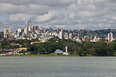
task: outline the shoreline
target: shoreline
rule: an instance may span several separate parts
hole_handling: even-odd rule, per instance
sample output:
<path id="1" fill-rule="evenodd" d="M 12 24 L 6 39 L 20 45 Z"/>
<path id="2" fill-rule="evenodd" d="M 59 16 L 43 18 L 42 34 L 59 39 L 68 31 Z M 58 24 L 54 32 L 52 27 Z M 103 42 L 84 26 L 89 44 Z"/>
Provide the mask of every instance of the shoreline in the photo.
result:
<path id="1" fill-rule="evenodd" d="M 115 55 L 113 56 L 91 56 L 93 55 L 85 56 L 73 55 L 0 55 L 0 57 L 116 57 Z"/>

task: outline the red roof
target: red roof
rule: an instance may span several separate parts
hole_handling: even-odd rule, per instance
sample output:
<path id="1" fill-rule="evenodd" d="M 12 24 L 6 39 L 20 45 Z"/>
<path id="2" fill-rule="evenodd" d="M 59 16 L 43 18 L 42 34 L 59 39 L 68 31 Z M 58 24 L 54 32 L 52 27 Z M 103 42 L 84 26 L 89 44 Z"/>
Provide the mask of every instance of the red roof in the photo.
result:
<path id="1" fill-rule="evenodd" d="M 105 43 L 110 44 L 112 42 L 108 41 L 105 41 Z"/>

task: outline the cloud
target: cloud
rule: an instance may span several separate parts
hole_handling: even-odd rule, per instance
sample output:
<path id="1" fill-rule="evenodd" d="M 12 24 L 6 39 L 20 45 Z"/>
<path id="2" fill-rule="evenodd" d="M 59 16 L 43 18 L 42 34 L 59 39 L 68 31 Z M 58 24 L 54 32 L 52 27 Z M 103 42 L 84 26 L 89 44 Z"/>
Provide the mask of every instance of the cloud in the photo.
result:
<path id="1" fill-rule="evenodd" d="M 25 14 L 36 14 L 36 15 L 44 14 L 47 13 L 47 11 L 48 11 L 49 7 L 44 5 L 40 5 L 39 4 L 37 5 L 37 4 L 29 4 L 29 5 L 14 5 L 10 3 L 1 3 L 0 6 L 2 8 L 0 9 L 1 14 L 17 14 L 17 13 L 25 13 Z M 42 9 L 42 10 L 41 9 Z M 41 10 L 41 11 L 40 11 Z"/>
<path id="2" fill-rule="evenodd" d="M 111 19 L 116 20 L 116 16 L 112 16 Z"/>
<path id="3" fill-rule="evenodd" d="M 22 5 L 35 4 L 45 5 L 53 7 L 65 7 L 71 4 L 71 3 L 75 3 L 77 1 L 75 0 L 19 0 L 15 1 L 11 0 L 13 1 L 9 0 L 1 0 L 0 3 L 10 3 L 14 5 Z"/>
<path id="4" fill-rule="evenodd" d="M 69 13 L 69 17 L 70 19 L 74 19 L 76 15 L 76 14 L 72 12 L 73 13 Z"/>
<path id="5" fill-rule="evenodd" d="M 50 12 L 49 10 L 48 14 L 45 14 L 37 17 L 36 20 L 36 21 L 41 22 L 50 20 L 57 14 L 54 12 Z"/>
<path id="6" fill-rule="evenodd" d="M 31 19 L 34 25 L 43 26 L 55 27 L 55 24 L 58 28 L 58 24 L 60 28 L 73 29 L 94 29 L 114 28 L 116 28 L 115 23 L 116 25 L 115 19 L 116 21 L 116 8 L 113 7 L 116 7 L 116 0 L 16 0 L 18 1 L 10 0 L 0 0 L 0 16 L 1 16 L 0 20 L 0 24 L 5 26 L 6 27 L 10 25 L 16 27 L 16 28 L 20 26 L 21 25 L 26 27 L 26 22 Z"/>
<path id="7" fill-rule="evenodd" d="M 32 16 L 33 18 L 33 15 L 21 14 L 14 14 L 10 15 L 10 16 L 9 20 L 14 21 L 24 21 L 29 20 Z"/>

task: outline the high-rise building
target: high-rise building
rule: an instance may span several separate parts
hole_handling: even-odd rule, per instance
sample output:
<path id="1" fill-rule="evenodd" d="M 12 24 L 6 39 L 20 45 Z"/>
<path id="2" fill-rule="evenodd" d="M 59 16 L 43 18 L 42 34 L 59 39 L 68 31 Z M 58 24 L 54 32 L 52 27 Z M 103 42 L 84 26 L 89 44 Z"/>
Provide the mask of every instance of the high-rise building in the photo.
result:
<path id="1" fill-rule="evenodd" d="M 33 30 L 35 33 L 38 29 L 38 26 L 33 26 Z"/>
<path id="2" fill-rule="evenodd" d="M 72 33 L 69 33 L 69 39 L 72 39 L 73 37 Z"/>
<path id="3" fill-rule="evenodd" d="M 4 38 L 7 38 L 8 33 L 9 35 L 10 29 L 10 28 L 4 28 Z"/>
<path id="4" fill-rule="evenodd" d="M 32 32 L 33 30 L 33 28 L 31 20 L 27 22 L 29 23 L 27 24 L 28 28 L 28 32 Z"/>
<path id="5" fill-rule="evenodd" d="M 26 34 L 28 33 L 27 28 L 24 29 L 24 30 L 25 35 Z"/>
<path id="6" fill-rule="evenodd" d="M 109 33 L 108 34 L 108 41 L 112 42 L 114 40 L 113 35 L 113 33 L 111 32 Z"/>
<path id="7" fill-rule="evenodd" d="M 16 30 L 20 33 L 22 30 L 23 29 L 19 28 Z"/>
<path id="8" fill-rule="evenodd" d="M 59 35 L 59 29 L 58 27 L 57 32 Z"/>
<path id="9" fill-rule="evenodd" d="M 64 34 L 64 39 L 70 39 L 68 38 L 69 36 L 67 32 L 66 31 Z"/>
<path id="10" fill-rule="evenodd" d="M 63 39 L 63 31 L 62 29 L 59 33 L 59 39 Z"/>

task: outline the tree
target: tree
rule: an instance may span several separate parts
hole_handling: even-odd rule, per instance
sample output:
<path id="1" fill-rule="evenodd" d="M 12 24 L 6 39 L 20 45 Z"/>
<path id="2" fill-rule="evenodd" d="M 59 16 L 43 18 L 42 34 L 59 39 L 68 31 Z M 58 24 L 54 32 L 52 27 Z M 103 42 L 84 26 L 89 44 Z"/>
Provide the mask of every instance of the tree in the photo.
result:
<path id="1" fill-rule="evenodd" d="M 86 42 L 84 43 L 83 43 L 82 47 L 84 51 L 88 54 L 92 53 L 91 52 L 90 49 L 93 47 L 94 43 L 90 42 Z"/>
<path id="2" fill-rule="evenodd" d="M 81 48 L 77 51 L 77 54 L 80 56 L 87 56 L 86 52 Z"/>

